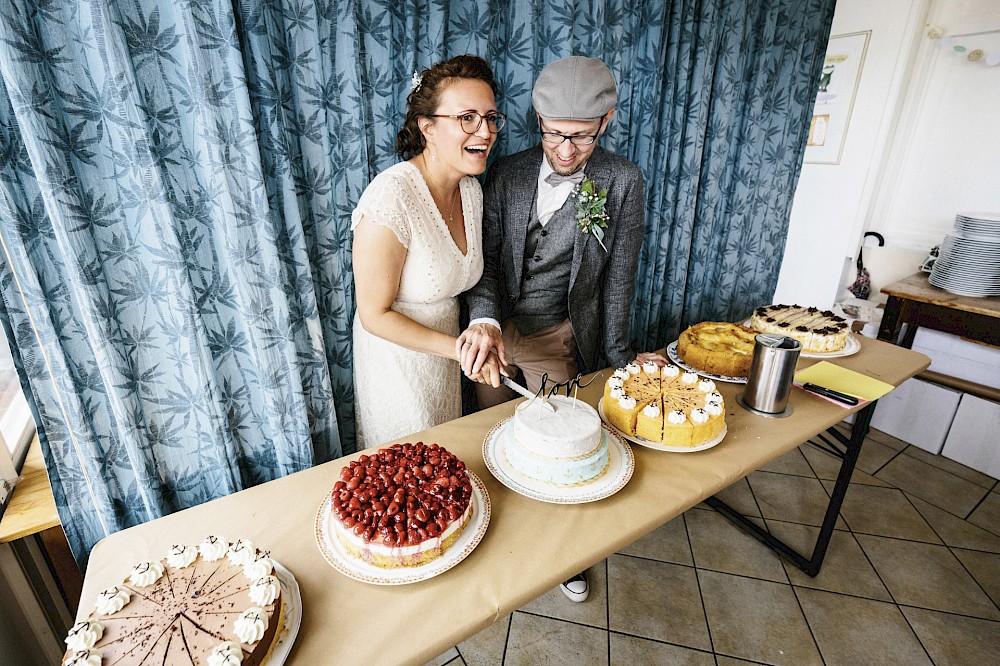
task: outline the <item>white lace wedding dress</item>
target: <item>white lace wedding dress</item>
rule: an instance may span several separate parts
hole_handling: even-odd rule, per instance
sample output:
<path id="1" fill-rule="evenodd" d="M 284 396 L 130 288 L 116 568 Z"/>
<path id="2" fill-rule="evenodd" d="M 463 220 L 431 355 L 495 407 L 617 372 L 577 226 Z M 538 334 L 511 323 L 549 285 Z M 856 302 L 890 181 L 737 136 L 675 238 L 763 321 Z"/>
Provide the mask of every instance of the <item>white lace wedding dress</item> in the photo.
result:
<path id="1" fill-rule="evenodd" d="M 468 251 L 463 255 L 455 243 L 418 169 L 408 162 L 401 162 L 380 173 L 364 191 L 352 217 L 352 232 L 362 218 L 389 227 L 407 250 L 398 292 L 392 309 L 430 328 L 454 335 L 459 334 L 459 305 L 457 296 L 477 284 L 483 269 L 481 241 L 482 193 L 479 183 L 472 177 L 463 178 L 460 187 Z M 455 360 L 410 350 L 370 334 L 362 326 L 356 313 L 353 324 L 355 411 L 359 449 L 376 446 L 461 416 L 460 366 Z"/>

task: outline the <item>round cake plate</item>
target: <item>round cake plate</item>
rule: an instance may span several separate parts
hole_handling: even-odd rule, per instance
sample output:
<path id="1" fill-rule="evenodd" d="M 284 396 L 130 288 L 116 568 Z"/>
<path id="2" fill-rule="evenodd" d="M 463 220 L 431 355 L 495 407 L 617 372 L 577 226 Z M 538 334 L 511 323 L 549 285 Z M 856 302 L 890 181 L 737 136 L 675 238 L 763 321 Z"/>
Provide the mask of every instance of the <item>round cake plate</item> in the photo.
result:
<path id="1" fill-rule="evenodd" d="M 490 520 L 490 501 L 485 485 L 471 470 L 466 470 L 472 483 L 473 517 L 452 546 L 440 557 L 425 564 L 413 567 L 401 567 L 394 569 L 383 569 L 359 560 L 350 555 L 336 538 L 330 534 L 327 525 L 331 517 L 332 498 L 329 492 L 317 512 L 314 532 L 317 545 L 322 555 L 333 568 L 352 579 L 378 585 L 399 585 L 415 583 L 430 579 L 456 566 L 472 552 L 484 536 Z"/>
<path id="2" fill-rule="evenodd" d="M 805 358 L 820 359 L 844 357 L 854 355 L 860 351 L 861 345 L 852 332 L 847 337 L 844 349 L 830 352 L 809 352 L 801 351 L 800 357 Z"/>
<path id="3" fill-rule="evenodd" d="M 511 490 L 526 497 L 547 503 L 562 504 L 581 504 L 605 499 L 622 489 L 631 477 L 634 470 L 634 455 L 629 446 L 611 430 L 603 428 L 608 444 L 610 462 L 605 474 L 594 482 L 576 486 L 562 487 L 529 478 L 518 473 L 509 463 L 504 452 L 506 444 L 505 429 L 512 419 L 508 418 L 496 424 L 486 436 L 483 447 L 483 456 L 488 469 L 498 481 Z"/>
<path id="4" fill-rule="evenodd" d="M 302 614 L 302 606 L 300 590 L 296 580 L 289 570 L 279 563 L 272 560 L 276 578 L 278 579 L 284 601 L 284 626 L 281 630 L 266 662 L 270 666 L 279 666 L 285 663 L 296 638 L 301 624 Z"/>
<path id="5" fill-rule="evenodd" d="M 667 355 L 671 361 L 683 369 L 688 371 L 713 380 L 731 383 L 745 384 L 747 381 L 747 377 L 738 377 L 724 376 L 700 370 L 685 363 L 679 356 L 677 352 L 678 341 L 674 341 L 667 346 Z"/>
<path id="6" fill-rule="evenodd" d="M 665 452 L 688 453 L 701 451 L 712 448 L 721 442 L 727 434 L 727 427 L 725 426 L 719 435 L 712 439 L 696 447 L 682 447 L 670 446 L 637 436 L 627 434 L 617 428 L 608 421 L 604 414 L 602 397 L 598 404 L 598 411 L 607 428 L 624 439 L 639 445 L 652 449 Z"/>

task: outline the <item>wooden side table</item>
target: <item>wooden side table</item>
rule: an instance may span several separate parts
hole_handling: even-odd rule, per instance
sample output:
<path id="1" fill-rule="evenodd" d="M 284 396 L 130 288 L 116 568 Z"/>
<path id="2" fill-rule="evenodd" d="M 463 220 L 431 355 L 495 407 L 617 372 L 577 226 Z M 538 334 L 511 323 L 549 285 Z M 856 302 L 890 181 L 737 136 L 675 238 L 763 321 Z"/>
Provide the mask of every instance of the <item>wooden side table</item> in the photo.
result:
<path id="1" fill-rule="evenodd" d="M 0 543 L 6 543 L 33 536 L 37 534 L 51 563 L 71 612 L 75 613 L 78 606 L 83 582 L 83 578 L 72 555 L 60 522 L 41 452 L 37 434 L 31 443 L 21 471 L 21 479 L 13 491 L 8 505 L 0 521 Z"/>
<path id="2" fill-rule="evenodd" d="M 911 346 L 918 325 L 1000 347 L 1000 297 L 970 297 L 957 295 L 929 284 L 927 273 L 918 273 L 883 287 L 881 291 L 887 294 L 888 298 L 878 335 L 879 339 L 898 344 L 907 348 Z M 913 324 L 899 340 L 899 333 L 903 323 Z"/>

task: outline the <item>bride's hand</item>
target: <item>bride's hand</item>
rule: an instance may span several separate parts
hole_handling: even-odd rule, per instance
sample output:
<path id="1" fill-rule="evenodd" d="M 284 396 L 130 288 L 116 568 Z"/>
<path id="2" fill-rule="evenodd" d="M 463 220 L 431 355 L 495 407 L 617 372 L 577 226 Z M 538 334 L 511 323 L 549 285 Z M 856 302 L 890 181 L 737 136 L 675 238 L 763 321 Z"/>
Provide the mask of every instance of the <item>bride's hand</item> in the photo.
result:
<path id="1" fill-rule="evenodd" d="M 483 364 L 480 372 L 469 376 L 470 379 L 476 382 L 488 384 L 496 388 L 500 387 L 501 379 L 500 361 L 495 352 L 490 352 Z"/>

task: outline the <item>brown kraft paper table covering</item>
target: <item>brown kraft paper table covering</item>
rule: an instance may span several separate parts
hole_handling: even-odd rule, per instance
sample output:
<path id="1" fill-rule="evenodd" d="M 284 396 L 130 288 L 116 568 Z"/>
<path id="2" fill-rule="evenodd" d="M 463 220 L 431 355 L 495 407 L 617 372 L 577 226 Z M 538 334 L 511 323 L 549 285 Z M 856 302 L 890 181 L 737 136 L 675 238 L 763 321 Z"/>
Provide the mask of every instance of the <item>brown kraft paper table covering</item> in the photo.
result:
<path id="1" fill-rule="evenodd" d="M 301 628 L 287 663 L 296 664 L 360 663 L 381 664 L 422 664 L 537 597 L 570 576 L 594 564 L 846 417 L 851 411 L 795 388 L 792 392 L 793 415 L 782 420 L 755 416 L 738 406 L 735 398 L 744 385 L 717 383 L 725 399 L 728 435 L 717 447 L 696 453 L 666 453 L 634 445 L 635 471 L 627 486 L 608 499 L 581 505 L 552 505 L 528 499 L 504 487 L 488 472 L 482 457 L 483 438 L 496 423 L 512 414 L 516 400 L 398 440 L 437 442 L 458 455 L 485 483 L 492 503 L 491 523 L 482 541 L 463 563 L 432 579 L 410 585 L 380 586 L 355 581 L 337 572 L 324 560 L 314 541 L 314 517 L 345 463 L 362 452 L 110 535 L 94 547 L 86 577 L 79 616 L 88 613 L 100 591 L 125 579 L 135 562 L 163 557 L 173 543 L 198 544 L 207 534 L 249 539 L 294 573 L 300 587 L 303 607 Z M 831 362 L 869 375 L 895 386 L 929 366 L 929 359 L 920 353 L 861 337 L 861 352 Z M 606 370 L 577 397 L 595 405 L 601 396 Z M 816 362 L 811 359 L 799 359 L 799 370 Z"/>

